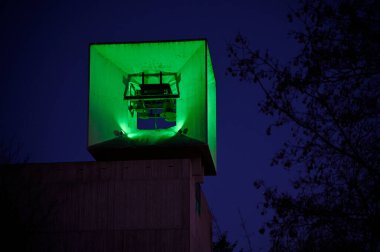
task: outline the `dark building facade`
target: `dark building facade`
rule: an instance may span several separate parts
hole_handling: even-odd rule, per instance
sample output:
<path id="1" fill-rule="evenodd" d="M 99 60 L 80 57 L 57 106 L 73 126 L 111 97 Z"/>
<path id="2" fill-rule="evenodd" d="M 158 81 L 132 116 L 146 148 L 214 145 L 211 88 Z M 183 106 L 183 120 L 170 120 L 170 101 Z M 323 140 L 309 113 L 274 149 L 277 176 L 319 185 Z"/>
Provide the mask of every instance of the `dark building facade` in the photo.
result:
<path id="1" fill-rule="evenodd" d="M 212 216 L 200 187 L 204 177 L 204 168 L 200 158 L 188 159 L 139 160 L 96 162 L 55 163 L 19 165 L 6 167 L 1 177 L 2 188 L 6 185 L 7 190 L 11 191 L 14 202 L 12 207 L 18 209 L 21 224 L 19 232 L 20 241 L 24 242 L 21 247 L 31 251 L 139 251 L 212 251 Z"/>

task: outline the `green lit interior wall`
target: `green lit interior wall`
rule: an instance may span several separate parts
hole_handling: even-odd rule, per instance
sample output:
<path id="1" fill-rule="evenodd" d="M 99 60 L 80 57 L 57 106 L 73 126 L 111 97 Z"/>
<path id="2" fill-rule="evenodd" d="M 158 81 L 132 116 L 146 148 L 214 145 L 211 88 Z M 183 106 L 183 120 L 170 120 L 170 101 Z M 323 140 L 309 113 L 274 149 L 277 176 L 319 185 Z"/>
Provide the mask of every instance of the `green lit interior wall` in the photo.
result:
<path id="1" fill-rule="evenodd" d="M 203 142 L 207 142 L 206 135 L 206 89 L 205 82 L 206 84 L 205 57 L 205 45 L 201 44 L 199 47 L 188 60 L 185 65 L 181 68 L 180 72 L 183 80 L 180 83 L 180 87 L 181 97 L 177 100 L 178 102 L 177 114 L 178 122 L 183 129 L 188 129 L 187 136 Z"/>
<path id="2" fill-rule="evenodd" d="M 215 164 L 216 164 L 216 92 L 215 79 L 208 47 L 206 40 L 195 40 L 191 41 L 157 42 L 116 44 L 94 44 L 90 46 L 90 54 L 89 127 L 88 146 L 90 146 L 116 138 L 113 132 L 117 130 L 123 130 L 128 138 L 135 139 L 134 144 L 143 145 L 160 144 L 161 140 L 171 138 L 181 129 L 188 129 L 186 136 L 208 144 Z M 177 100 L 177 118 L 176 126 L 167 129 L 145 130 L 137 129 L 136 116 L 132 117 L 128 110 L 128 102 L 123 99 L 125 86 L 122 81 L 124 75 L 136 73 L 156 73 L 161 72 L 175 72 L 181 74 L 181 80 L 179 84 L 180 96 Z"/>
<path id="3" fill-rule="evenodd" d="M 207 120 L 208 124 L 207 127 L 208 137 L 207 141 L 210 149 L 214 164 L 216 164 L 216 137 L 217 133 L 216 120 L 216 82 L 215 78 L 211 59 L 210 52 L 207 47 Z"/>
<path id="4" fill-rule="evenodd" d="M 125 115 L 128 110 L 128 104 L 123 100 L 121 95 L 124 91 L 124 85 L 120 85 L 120 76 L 123 76 L 123 72 L 112 61 L 101 54 L 93 47 L 91 47 L 90 81 L 89 128 L 89 145 L 105 141 L 114 138 L 113 130 L 116 130 L 122 128 L 126 129 L 135 127 L 136 122 Z"/>

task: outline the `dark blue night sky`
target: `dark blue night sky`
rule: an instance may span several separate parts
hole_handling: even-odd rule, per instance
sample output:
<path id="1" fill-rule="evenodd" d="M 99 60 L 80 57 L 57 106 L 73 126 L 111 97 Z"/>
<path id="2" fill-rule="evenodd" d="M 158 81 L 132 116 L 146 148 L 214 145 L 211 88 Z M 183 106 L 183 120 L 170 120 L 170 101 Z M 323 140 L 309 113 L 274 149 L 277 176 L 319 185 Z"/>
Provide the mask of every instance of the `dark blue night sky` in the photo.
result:
<path id="1" fill-rule="evenodd" d="M 218 176 L 207 177 L 203 186 L 210 207 L 222 231 L 226 230 L 232 240 L 239 240 L 239 247 L 247 247 L 238 213 L 238 208 L 246 220 L 248 230 L 252 235 L 253 249 L 265 248 L 267 242 L 256 232 L 263 221 L 256 208 L 256 204 L 263 199 L 252 184 L 255 179 L 265 179 L 269 184 L 287 188 L 289 176 L 278 167 L 270 167 L 270 159 L 287 136 L 287 131 L 276 131 L 269 138 L 264 132 L 271 119 L 258 113 L 257 103 L 262 97 L 259 89 L 225 75 L 229 62 L 225 46 L 240 32 L 248 36 L 253 47 L 270 51 L 285 62 L 296 51 L 294 42 L 286 34 L 291 28 L 285 16 L 295 1 L 287 0 L 248 1 L 244 0 L 226 1 L 90 1 L 15 1 L 7 0 L 0 3 L 1 52 L 0 63 L 0 139 L 6 140 L 13 136 L 22 146 L 22 153 L 29 156 L 30 162 L 50 162 L 89 161 L 93 159 L 87 151 L 88 51 L 89 43 L 207 38 L 209 45 L 217 82 Z"/>

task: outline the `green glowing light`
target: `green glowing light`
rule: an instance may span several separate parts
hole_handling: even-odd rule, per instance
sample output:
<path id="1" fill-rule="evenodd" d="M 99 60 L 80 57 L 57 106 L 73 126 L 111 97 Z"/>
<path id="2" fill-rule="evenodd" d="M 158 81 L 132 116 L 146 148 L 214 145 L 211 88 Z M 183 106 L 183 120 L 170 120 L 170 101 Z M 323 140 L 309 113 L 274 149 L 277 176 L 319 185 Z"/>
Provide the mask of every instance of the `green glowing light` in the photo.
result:
<path id="1" fill-rule="evenodd" d="M 190 145 L 196 141 L 203 143 L 208 146 L 214 165 L 216 165 L 216 84 L 208 46 L 206 40 L 194 40 L 190 41 L 155 42 L 114 44 L 91 44 L 90 49 L 89 131 L 88 144 L 89 148 L 97 144 L 115 139 L 114 130 L 122 130 L 127 138 L 133 140 L 134 146 L 159 145 L 177 136 L 179 131 L 186 129 L 186 137 L 195 141 L 182 141 L 181 143 Z M 130 108 L 133 103 L 135 108 L 139 107 L 137 102 L 131 103 L 128 99 L 137 93 L 134 89 L 132 94 L 126 89 L 126 85 L 133 82 L 133 88 L 138 87 L 145 76 L 154 78 L 163 72 L 163 82 L 170 86 L 172 95 L 170 99 L 175 99 L 175 125 L 166 129 L 154 129 L 146 130 L 137 128 L 137 112 Z"/>

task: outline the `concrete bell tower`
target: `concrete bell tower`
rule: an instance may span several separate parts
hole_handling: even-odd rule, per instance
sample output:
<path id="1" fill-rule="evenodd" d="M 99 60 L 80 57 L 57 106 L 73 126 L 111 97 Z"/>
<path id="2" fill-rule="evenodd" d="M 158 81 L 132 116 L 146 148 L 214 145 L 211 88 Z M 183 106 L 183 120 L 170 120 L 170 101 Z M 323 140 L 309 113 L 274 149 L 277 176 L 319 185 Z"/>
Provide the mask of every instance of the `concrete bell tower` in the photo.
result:
<path id="1" fill-rule="evenodd" d="M 84 162 L 11 165 L 2 172 L 1 181 L 12 194 L 14 201 L 12 208 L 22 217 L 14 223 L 20 223 L 20 228 L 9 243 L 20 247 L 19 251 L 37 251 L 92 252 L 129 251 L 148 252 L 157 251 L 210 252 L 212 248 L 212 216 L 201 188 L 205 176 L 216 176 L 216 92 L 215 81 L 207 40 L 178 41 L 110 44 L 91 44 L 89 52 L 89 101 L 88 124 L 88 149 L 96 161 Z"/>
<path id="2" fill-rule="evenodd" d="M 119 202 L 125 211 L 124 221 L 117 230 L 123 230 L 134 238 L 125 243 L 125 251 L 152 251 L 156 248 L 164 246 L 164 251 L 211 251 L 211 239 L 212 217 L 201 189 L 203 177 L 216 175 L 216 84 L 207 41 L 203 40 L 107 44 L 90 44 L 90 52 L 88 135 L 88 150 L 97 161 L 103 165 L 110 164 L 124 181 L 121 185 L 125 198 Z"/>
<path id="3" fill-rule="evenodd" d="M 90 44 L 89 106 L 88 137 L 88 149 L 96 160 L 120 160 L 161 158 L 179 158 L 200 157 L 205 168 L 205 175 L 216 175 L 216 92 L 215 79 L 208 46 L 206 40 L 191 40 L 185 41 L 151 42 L 115 44 Z"/>

